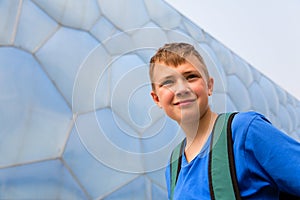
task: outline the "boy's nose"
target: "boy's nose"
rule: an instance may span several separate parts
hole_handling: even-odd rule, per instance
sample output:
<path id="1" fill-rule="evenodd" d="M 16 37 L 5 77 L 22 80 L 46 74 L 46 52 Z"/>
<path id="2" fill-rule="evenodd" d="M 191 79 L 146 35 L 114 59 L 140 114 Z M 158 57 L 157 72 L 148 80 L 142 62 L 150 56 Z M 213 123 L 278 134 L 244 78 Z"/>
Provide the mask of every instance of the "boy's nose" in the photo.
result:
<path id="1" fill-rule="evenodd" d="M 176 85 L 175 91 L 175 95 L 178 97 L 181 97 L 186 95 L 189 94 L 190 90 L 187 83 L 184 81 L 179 81 Z"/>

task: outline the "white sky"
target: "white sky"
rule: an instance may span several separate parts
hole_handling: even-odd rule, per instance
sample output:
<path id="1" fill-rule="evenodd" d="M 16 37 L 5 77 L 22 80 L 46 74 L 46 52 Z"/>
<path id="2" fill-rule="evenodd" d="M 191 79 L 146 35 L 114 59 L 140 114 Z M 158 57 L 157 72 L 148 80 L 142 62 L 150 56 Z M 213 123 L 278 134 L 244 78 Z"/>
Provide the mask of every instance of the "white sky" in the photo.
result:
<path id="1" fill-rule="evenodd" d="M 171 5 L 192 21 L 199 25 L 203 30 L 211 35 L 269 78 L 275 82 L 284 89 L 300 100 L 300 19 L 300 0 L 201 0 L 165 0 Z"/>

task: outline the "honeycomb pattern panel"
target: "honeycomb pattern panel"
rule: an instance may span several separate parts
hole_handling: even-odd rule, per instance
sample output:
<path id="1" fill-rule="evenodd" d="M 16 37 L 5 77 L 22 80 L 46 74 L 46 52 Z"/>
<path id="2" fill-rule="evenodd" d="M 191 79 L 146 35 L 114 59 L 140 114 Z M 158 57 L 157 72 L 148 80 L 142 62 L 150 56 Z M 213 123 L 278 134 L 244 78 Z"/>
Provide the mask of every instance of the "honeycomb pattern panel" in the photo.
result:
<path id="1" fill-rule="evenodd" d="M 263 91 L 259 85 L 257 84 L 259 83 L 255 83 L 250 86 L 252 87 L 249 87 L 249 92 L 251 104 L 251 108 L 254 110 L 260 110 L 261 113 L 267 116 L 268 114 L 269 116 L 268 102 L 265 96 Z"/>
<path id="2" fill-rule="evenodd" d="M 26 51 L 34 52 L 55 32 L 59 25 L 33 3 L 31 1 L 25 0 L 22 7 L 21 13 L 19 19 L 19 24 L 15 40 L 15 45 L 19 47 L 28 50 Z M 33 32 L 32 29 L 39 29 Z"/>
<path id="3" fill-rule="evenodd" d="M 13 0 L 9 1 L 5 0 L 7 1 L 1 1 L 0 8 L 1 17 L 0 24 L 0 28 L 1 32 L 0 37 L 0 44 L 5 45 L 11 45 L 14 40 L 15 36 L 15 27 L 18 19 L 19 7 L 19 0 Z"/>
<path id="4" fill-rule="evenodd" d="M 101 199 L 112 193 L 133 180 L 139 176 L 137 174 L 127 173 L 122 172 L 109 166 L 98 158 L 94 156 L 86 145 L 83 145 L 84 136 L 78 133 L 81 130 L 80 125 L 78 126 L 74 127 L 71 133 L 63 156 L 63 159 L 70 170 L 72 175 L 78 180 L 88 195 L 90 199 Z M 93 129 L 89 123 L 85 123 L 83 129 L 89 131 L 93 131 Z M 118 162 L 124 162 L 124 160 L 118 160 Z M 89 116 L 83 116 L 86 117 L 91 117 Z"/>
<path id="5" fill-rule="evenodd" d="M 70 199 L 79 200 L 88 199 L 88 196 L 84 192 L 74 177 L 71 176 L 68 170 L 61 161 L 57 160 L 48 160 L 29 164 L 21 166 L 17 166 L 3 169 L 0 170 L 0 180 L 1 188 L 0 199 Z"/>
<path id="6" fill-rule="evenodd" d="M 72 83 L 72 108 L 74 113 L 83 113 L 91 111 L 109 106 L 110 102 L 110 93 L 109 89 L 111 84 L 109 79 L 110 71 L 109 65 L 112 61 L 112 57 L 103 46 L 104 45 L 99 44 L 90 52 L 88 57 L 84 59 L 83 63 L 81 63 L 77 70 L 75 77 Z"/>
<path id="7" fill-rule="evenodd" d="M 145 24 L 150 20 L 144 1 L 136 0 L 126 0 L 122 1 L 114 0 L 106 1 L 108 0 L 98 0 L 99 5 L 101 10 L 106 17 L 109 18 L 112 23 L 121 30 L 123 31 L 127 31 L 133 29 L 142 27 Z"/>
<path id="8" fill-rule="evenodd" d="M 33 56 L 29 53 L 14 47 L 0 47 L 0 89 L 1 93 L 0 98 L 1 103 L 0 106 L 1 113 L 0 120 L 1 125 L 0 132 L 0 157 L 1 155 L 0 167 L 17 165 L 45 159 L 50 157 L 54 158 L 58 157 L 62 154 L 65 141 L 67 141 L 68 131 L 73 124 L 71 111 L 64 99 L 54 86 Z"/>
<path id="9" fill-rule="evenodd" d="M 90 30 L 90 33 L 100 41 L 104 42 L 104 41 L 108 40 L 114 35 L 118 33 L 119 31 L 106 17 L 102 16 L 96 21 L 96 22 Z"/>
<path id="10" fill-rule="evenodd" d="M 80 29 L 89 30 L 100 16 L 101 13 L 97 4 L 96 0 L 75 1 L 63 0 L 54 0 L 50 1 L 44 0 L 33 0 L 40 8 L 59 23 L 65 26 Z"/>
<path id="11" fill-rule="evenodd" d="M 159 27 L 163 27 L 166 29 L 171 29 L 176 27 L 180 25 L 181 20 L 181 16 L 173 9 L 169 5 L 162 1 L 157 1 L 145 0 L 145 3 L 150 16 L 152 20 L 153 21 L 158 24 Z M 167 19 L 169 20 L 164 20 Z"/>
<path id="12" fill-rule="evenodd" d="M 213 95 L 209 99 L 209 103 L 215 112 L 255 110 L 264 114 L 275 126 L 300 141 L 300 102 L 225 46 L 170 6 L 166 1 L 160 0 L 78 0 L 74 1 L 62 0 L 1 0 L 0 5 L 0 107 L 1 114 L 0 119 L 0 199 L 44 199 L 141 199 L 167 199 L 167 194 L 164 173 L 171 151 L 183 139 L 183 133 L 179 126 L 165 115 L 162 110 L 155 105 L 150 96 L 151 88 L 148 73 L 149 60 L 157 48 L 168 42 L 187 42 L 193 44 L 202 55 L 215 82 Z"/>
<path id="13" fill-rule="evenodd" d="M 74 82 L 78 71 L 81 64 L 86 58 L 89 53 L 98 45 L 98 42 L 86 32 L 64 27 L 62 27 L 35 53 L 39 61 L 45 69 L 51 78 L 56 84 L 59 89 L 63 94 L 67 100 L 71 106 L 72 100 L 72 95 Z"/>
<path id="14" fill-rule="evenodd" d="M 150 199 L 151 195 L 151 194 L 148 193 L 148 190 L 143 189 L 149 187 L 150 183 L 144 176 L 139 176 L 139 177 L 128 183 L 123 187 L 116 191 L 110 195 L 102 199 L 107 200 L 113 200 L 120 199 L 120 197 L 126 199 L 138 200 L 141 199 Z"/>

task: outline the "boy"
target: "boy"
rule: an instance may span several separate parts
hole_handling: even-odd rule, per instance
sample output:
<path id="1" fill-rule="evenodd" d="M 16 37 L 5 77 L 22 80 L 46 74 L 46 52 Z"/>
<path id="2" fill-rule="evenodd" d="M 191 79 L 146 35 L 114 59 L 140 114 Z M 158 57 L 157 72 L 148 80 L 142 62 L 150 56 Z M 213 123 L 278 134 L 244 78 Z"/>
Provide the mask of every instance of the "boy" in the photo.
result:
<path id="1" fill-rule="evenodd" d="M 192 45 L 184 43 L 171 43 L 165 45 L 157 51 L 150 61 L 150 77 L 152 84 L 152 90 L 151 95 L 155 103 L 164 110 L 166 114 L 180 125 L 185 134 L 185 144 L 181 159 L 181 166 L 174 193 L 173 199 L 211 199 L 210 195 L 208 179 L 208 156 L 210 147 L 211 133 L 218 114 L 212 111 L 208 103 L 208 98 L 212 95 L 214 82 L 213 78 L 209 76 L 207 68 L 201 55 L 196 51 Z M 236 114 L 232 122 L 232 128 L 233 150 L 238 186 L 242 199 L 278 199 L 279 195 L 279 190 L 300 196 L 300 144 L 271 125 L 271 123 L 263 116 L 254 112 L 245 112 Z M 170 199 L 170 165 L 168 165 L 166 171 L 166 179 L 169 197 Z"/>

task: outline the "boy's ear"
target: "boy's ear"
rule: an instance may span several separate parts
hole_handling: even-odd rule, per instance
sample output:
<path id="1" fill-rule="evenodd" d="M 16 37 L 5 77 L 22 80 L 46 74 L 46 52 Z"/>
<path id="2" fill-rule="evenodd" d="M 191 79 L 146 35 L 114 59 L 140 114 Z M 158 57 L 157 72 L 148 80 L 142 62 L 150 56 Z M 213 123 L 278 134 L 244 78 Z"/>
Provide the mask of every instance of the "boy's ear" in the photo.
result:
<path id="1" fill-rule="evenodd" d="M 214 79 L 210 77 L 208 81 L 208 95 L 211 96 L 213 92 L 214 80 Z"/>
<path id="2" fill-rule="evenodd" d="M 153 91 L 151 91 L 151 95 L 154 102 L 161 108 L 161 107 L 160 103 L 159 98 L 155 92 Z"/>

